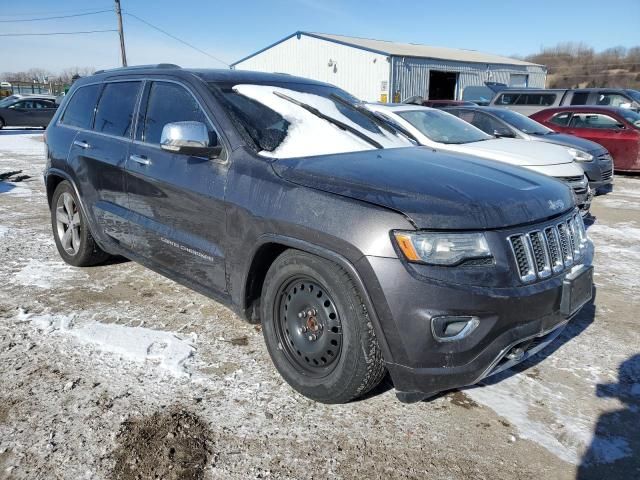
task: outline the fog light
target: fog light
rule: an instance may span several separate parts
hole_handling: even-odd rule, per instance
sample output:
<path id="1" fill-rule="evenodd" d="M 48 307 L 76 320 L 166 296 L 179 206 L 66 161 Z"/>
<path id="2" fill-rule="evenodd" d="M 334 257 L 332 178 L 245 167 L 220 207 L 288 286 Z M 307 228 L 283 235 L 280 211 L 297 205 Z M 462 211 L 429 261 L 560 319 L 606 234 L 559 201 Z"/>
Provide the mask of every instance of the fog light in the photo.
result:
<path id="1" fill-rule="evenodd" d="M 437 341 L 444 342 L 448 342 L 460 340 L 466 337 L 477 328 L 480 322 L 477 317 L 467 316 L 439 316 L 431 318 L 431 327 L 433 336 Z"/>

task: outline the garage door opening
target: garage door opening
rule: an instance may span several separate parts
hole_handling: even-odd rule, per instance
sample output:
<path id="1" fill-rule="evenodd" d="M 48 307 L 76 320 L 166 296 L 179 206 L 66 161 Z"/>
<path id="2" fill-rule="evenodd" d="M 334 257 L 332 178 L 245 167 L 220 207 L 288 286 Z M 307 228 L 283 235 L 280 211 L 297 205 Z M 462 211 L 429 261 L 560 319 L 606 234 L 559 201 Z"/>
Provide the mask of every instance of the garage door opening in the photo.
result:
<path id="1" fill-rule="evenodd" d="M 433 70 L 430 70 L 429 75 L 429 93 L 428 100 L 455 100 L 456 89 L 458 78 L 458 73 Z"/>

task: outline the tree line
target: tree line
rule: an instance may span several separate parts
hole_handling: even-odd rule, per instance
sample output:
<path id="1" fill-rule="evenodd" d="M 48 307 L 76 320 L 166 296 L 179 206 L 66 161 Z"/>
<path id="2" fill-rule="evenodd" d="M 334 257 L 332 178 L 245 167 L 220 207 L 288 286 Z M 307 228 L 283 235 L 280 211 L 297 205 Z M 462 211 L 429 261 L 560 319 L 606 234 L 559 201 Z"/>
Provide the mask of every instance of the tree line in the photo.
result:
<path id="1" fill-rule="evenodd" d="M 640 89 L 640 46 L 628 48 L 622 47 L 613 47 L 599 52 L 582 42 L 560 43 L 553 47 L 544 48 L 538 53 L 524 57 L 525 60 L 547 66 L 547 88 L 571 88 L 610 87 Z"/>
<path id="2" fill-rule="evenodd" d="M 26 71 L 8 72 L 0 73 L 0 80 L 11 82 L 23 82 L 30 83 L 35 80 L 38 83 L 71 84 L 74 76 L 78 76 L 82 77 L 90 75 L 96 70 L 92 67 L 71 67 L 56 73 L 40 68 L 32 68 Z"/>

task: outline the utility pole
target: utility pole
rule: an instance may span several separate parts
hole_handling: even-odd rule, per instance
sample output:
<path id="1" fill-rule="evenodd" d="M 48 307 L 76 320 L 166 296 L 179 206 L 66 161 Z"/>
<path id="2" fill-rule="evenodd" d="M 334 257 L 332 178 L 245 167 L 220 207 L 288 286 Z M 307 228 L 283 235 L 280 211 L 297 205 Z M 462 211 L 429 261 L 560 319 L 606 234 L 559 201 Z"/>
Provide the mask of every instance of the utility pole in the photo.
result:
<path id="1" fill-rule="evenodd" d="M 125 67 L 127 66 L 127 60 L 126 55 L 124 35 L 122 17 L 121 11 L 120 0 L 115 0 L 115 10 L 118 20 L 118 28 L 119 32 L 121 53 L 122 61 L 122 66 Z"/>

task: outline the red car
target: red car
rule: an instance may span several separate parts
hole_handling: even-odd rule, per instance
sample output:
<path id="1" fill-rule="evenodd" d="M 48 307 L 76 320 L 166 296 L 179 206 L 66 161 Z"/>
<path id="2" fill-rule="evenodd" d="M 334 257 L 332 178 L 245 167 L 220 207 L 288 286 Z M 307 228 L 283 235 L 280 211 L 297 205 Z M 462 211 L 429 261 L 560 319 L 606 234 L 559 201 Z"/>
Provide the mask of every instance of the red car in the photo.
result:
<path id="1" fill-rule="evenodd" d="M 632 110 L 621 108 L 590 106 L 568 106 L 542 110 L 530 116 L 533 119 L 558 132 L 570 134 L 599 143 L 609 151 L 614 160 L 615 171 L 640 173 L 640 114 Z"/>

